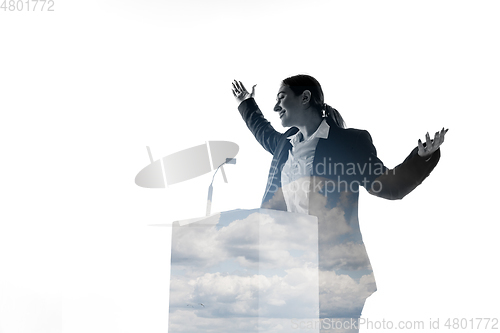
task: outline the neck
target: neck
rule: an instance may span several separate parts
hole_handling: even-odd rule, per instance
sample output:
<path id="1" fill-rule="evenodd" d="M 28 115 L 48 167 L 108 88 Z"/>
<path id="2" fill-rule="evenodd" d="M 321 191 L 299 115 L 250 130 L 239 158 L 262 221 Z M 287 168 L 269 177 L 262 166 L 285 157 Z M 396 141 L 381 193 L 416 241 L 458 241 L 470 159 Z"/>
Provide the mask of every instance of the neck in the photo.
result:
<path id="1" fill-rule="evenodd" d="M 302 125 L 298 126 L 296 126 L 302 134 L 304 142 L 306 140 L 317 130 L 323 119 L 319 114 L 317 116 L 309 117 L 307 121 Z"/>

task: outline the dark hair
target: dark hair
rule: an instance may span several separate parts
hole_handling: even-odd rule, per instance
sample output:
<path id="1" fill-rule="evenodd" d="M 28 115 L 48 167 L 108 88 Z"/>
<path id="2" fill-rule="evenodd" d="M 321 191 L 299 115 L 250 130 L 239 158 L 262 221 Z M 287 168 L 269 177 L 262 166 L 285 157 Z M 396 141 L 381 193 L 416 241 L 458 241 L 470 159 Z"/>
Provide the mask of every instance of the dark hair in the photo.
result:
<path id="1" fill-rule="evenodd" d="M 345 123 L 342 117 L 338 111 L 332 107 L 324 103 L 324 97 L 322 89 L 320 83 L 313 77 L 308 75 L 300 74 L 285 79 L 281 82 L 287 86 L 293 91 L 295 95 L 301 95 L 305 90 L 309 90 L 311 93 L 311 106 L 321 112 L 322 117 L 328 117 L 332 120 L 334 124 L 341 128 L 345 128 Z"/>

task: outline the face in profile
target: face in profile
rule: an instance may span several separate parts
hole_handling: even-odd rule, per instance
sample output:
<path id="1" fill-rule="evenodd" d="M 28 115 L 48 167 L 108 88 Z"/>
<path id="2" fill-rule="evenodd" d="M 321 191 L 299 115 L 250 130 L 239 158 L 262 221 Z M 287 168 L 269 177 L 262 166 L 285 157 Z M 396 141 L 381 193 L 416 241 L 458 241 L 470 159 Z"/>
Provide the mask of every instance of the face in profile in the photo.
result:
<path id="1" fill-rule="evenodd" d="M 296 126 L 302 124 L 304 120 L 305 114 L 303 106 L 301 102 L 301 95 L 297 96 L 294 93 L 287 85 L 282 84 L 278 92 L 277 97 L 277 102 L 274 111 L 278 112 L 279 116 L 281 120 L 282 126 L 287 127 Z"/>

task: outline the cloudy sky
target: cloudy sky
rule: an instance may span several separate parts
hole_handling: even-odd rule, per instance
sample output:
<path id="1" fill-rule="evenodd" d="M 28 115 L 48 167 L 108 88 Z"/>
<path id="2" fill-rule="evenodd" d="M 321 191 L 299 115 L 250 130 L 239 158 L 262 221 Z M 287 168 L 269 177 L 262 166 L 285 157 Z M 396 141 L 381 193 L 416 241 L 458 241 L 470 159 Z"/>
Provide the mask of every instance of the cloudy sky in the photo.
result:
<path id="1" fill-rule="evenodd" d="M 241 325 L 246 322 L 248 326 L 248 332 L 254 332 L 257 325 L 268 331 L 273 328 L 277 331 L 290 331 L 292 318 L 313 320 L 318 318 L 318 239 L 317 218 L 305 215 L 291 215 L 284 212 L 268 212 L 264 210 L 253 210 L 250 215 L 245 211 L 237 211 L 223 214 L 218 225 L 192 225 L 173 228 L 172 235 L 172 273 L 170 295 L 170 329 L 181 332 L 204 331 L 207 326 L 214 332 L 235 332 L 234 324 Z M 275 329 L 280 324 L 282 329 Z"/>
<path id="2" fill-rule="evenodd" d="M 359 218 L 363 237 L 375 274 L 378 291 L 369 297 L 362 316 L 380 320 L 491 317 L 498 316 L 497 223 L 494 169 L 499 162 L 496 153 L 496 115 L 500 110 L 498 98 L 500 70 L 498 5 L 497 1 L 420 1 L 416 3 L 396 1 L 240 1 L 69 1 L 55 1 L 54 12 L 15 12 L 0 10 L 2 41 L 0 87 L 2 166 L 2 206 L 0 220 L 0 332 L 165 332 L 168 328 L 171 228 L 148 226 L 204 215 L 210 174 L 160 190 L 143 189 L 134 184 L 135 175 L 150 162 L 146 146 L 150 146 L 154 159 L 212 140 L 228 140 L 240 145 L 236 165 L 226 166 L 227 185 L 219 174 L 215 177 L 212 212 L 259 208 L 272 157 L 257 144 L 241 119 L 231 92 L 231 81 L 238 78 L 248 86 L 256 84 L 256 101 L 275 128 L 284 131 L 272 109 L 281 79 L 299 73 L 311 74 L 322 83 L 326 102 L 340 111 L 348 126 L 369 130 L 381 159 L 389 168 L 399 164 L 427 133 L 450 127 L 438 166 L 424 183 L 402 201 L 387 201 L 361 192 Z"/>
<path id="3" fill-rule="evenodd" d="M 177 332 L 207 331 L 214 332 L 232 332 L 236 330 L 235 325 L 244 325 L 237 330 L 254 332 L 256 326 L 267 332 L 289 332 L 294 326 L 294 321 L 317 322 L 321 313 L 321 318 L 357 318 L 366 298 L 375 291 L 375 282 L 371 269 L 367 269 L 366 255 L 360 243 L 338 242 L 336 235 L 329 235 L 330 246 L 326 249 L 330 256 L 323 255 L 319 258 L 328 262 L 325 266 L 318 262 L 318 252 L 325 245 L 318 246 L 318 221 L 316 217 L 268 210 L 237 210 L 221 214 L 219 221 L 212 218 L 210 223 L 196 223 L 173 228 L 172 235 L 170 305 L 169 328 Z"/>

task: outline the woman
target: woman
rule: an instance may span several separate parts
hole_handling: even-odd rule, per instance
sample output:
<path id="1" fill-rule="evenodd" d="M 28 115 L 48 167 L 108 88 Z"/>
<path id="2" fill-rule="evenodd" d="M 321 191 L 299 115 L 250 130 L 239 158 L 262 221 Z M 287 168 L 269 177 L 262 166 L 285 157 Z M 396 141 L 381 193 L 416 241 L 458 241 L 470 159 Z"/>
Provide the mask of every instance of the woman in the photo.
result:
<path id="1" fill-rule="evenodd" d="M 318 81 L 309 75 L 297 75 L 283 80 L 277 95 L 277 102 L 274 109 L 278 114 L 284 127 L 291 127 L 284 133 L 277 132 L 264 117 L 254 100 L 255 85 L 250 94 L 241 82 L 234 80 L 232 91 L 237 101 L 240 114 L 257 140 L 273 157 L 266 188 L 261 207 L 314 215 L 318 217 L 319 238 L 319 252 L 320 318 L 359 318 L 366 298 L 376 290 L 373 274 L 360 233 L 357 210 L 359 186 L 363 186 L 371 194 L 388 199 L 401 199 L 419 185 L 435 167 L 440 157 L 439 147 L 444 141 L 446 130 L 437 131 L 433 141 L 427 132 L 425 145 L 419 140 L 418 145 L 399 166 L 389 170 L 378 158 L 369 133 L 363 130 L 345 129 L 344 122 L 338 111 L 324 103 L 323 91 Z"/>

